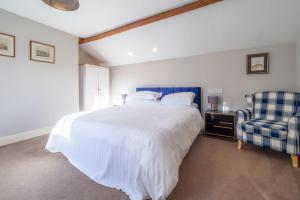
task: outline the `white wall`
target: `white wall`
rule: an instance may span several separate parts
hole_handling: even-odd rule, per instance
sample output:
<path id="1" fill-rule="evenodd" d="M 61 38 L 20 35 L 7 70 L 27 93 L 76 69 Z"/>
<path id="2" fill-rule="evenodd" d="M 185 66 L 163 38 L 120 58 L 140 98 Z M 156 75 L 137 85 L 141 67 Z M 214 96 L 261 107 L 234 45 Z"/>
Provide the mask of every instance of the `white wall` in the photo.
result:
<path id="1" fill-rule="evenodd" d="M 79 64 L 87 64 L 96 65 L 100 66 L 98 65 L 103 65 L 103 61 L 101 61 L 101 60 L 94 57 L 87 52 L 83 49 L 80 46 L 79 48 Z"/>
<path id="2" fill-rule="evenodd" d="M 121 93 L 134 91 L 135 88 L 141 86 L 201 86 L 204 90 L 204 107 L 207 108 L 207 102 L 206 93 L 208 88 L 222 88 L 224 100 L 228 102 L 232 108 L 240 108 L 245 106 L 244 94 L 257 91 L 270 90 L 281 90 L 296 91 L 296 44 L 283 44 L 281 45 L 276 45 L 251 49 L 237 50 L 189 57 L 137 64 L 114 67 L 111 69 L 112 89 L 112 97 L 113 103 L 119 101 Z M 246 75 L 246 54 L 270 52 L 270 74 Z"/>
<path id="3" fill-rule="evenodd" d="M 0 57 L 0 137 L 36 129 L 53 126 L 58 119 L 65 114 L 79 110 L 78 95 L 78 38 L 60 31 L 7 12 L 0 9 L 0 32 L 11 34 L 16 36 L 16 58 Z M 33 40 L 49 44 L 54 45 L 56 49 L 56 59 L 55 64 L 51 64 L 29 61 L 29 40 Z"/>
<path id="4" fill-rule="evenodd" d="M 300 91 L 300 36 L 297 41 L 297 52 L 296 50 L 297 54 L 297 89 L 299 93 Z"/>

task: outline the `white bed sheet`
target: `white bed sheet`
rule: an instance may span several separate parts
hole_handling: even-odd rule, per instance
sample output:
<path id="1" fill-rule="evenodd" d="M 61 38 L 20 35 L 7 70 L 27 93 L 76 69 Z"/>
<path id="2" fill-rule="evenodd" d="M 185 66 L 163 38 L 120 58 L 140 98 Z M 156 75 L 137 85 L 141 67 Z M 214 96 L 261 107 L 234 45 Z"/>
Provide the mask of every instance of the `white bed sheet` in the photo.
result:
<path id="1" fill-rule="evenodd" d="M 120 189 L 129 195 L 130 199 L 137 200 L 152 198 L 153 200 L 164 199 L 172 192 L 178 181 L 179 168 L 184 157 L 202 128 L 203 128 L 203 120 L 198 110 L 191 106 L 171 106 L 156 104 L 127 105 L 89 112 L 77 113 L 63 117 L 55 126 L 50 135 L 46 148 L 51 152 L 60 152 L 67 157 L 70 162 L 77 168 L 97 183 L 110 187 Z"/>

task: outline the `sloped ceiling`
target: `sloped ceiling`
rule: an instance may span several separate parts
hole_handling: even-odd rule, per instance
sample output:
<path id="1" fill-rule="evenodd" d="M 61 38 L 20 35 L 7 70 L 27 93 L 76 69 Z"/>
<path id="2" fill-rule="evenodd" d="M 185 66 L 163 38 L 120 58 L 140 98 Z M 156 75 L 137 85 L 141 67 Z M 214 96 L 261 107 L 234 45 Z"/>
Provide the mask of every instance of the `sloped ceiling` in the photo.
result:
<path id="1" fill-rule="evenodd" d="M 104 61 L 109 65 L 114 66 L 180 57 L 196 55 L 227 50 L 253 47 L 281 43 L 288 43 L 295 42 L 300 33 L 300 0 L 226 0 L 225 1 L 167 19 L 135 29 L 97 41 L 81 45 L 81 48 L 93 56 Z M 9 11 L 81 37 L 90 36 L 139 19 L 191 2 L 190 0 L 129 0 L 125 1 L 115 0 L 80 0 L 81 8 L 75 12 L 62 12 L 48 7 L 39 0 L 29 0 L 25 1 L 15 0 L 0 0 L 0 7 Z M 157 48 L 157 52 L 152 52 L 153 48 Z"/>
<path id="2" fill-rule="evenodd" d="M 296 0 L 290 0 L 286 1 L 278 0 L 225 0 L 225 1 L 200 9 L 155 23 L 101 40 L 81 45 L 83 48 L 94 56 L 103 58 L 109 65 L 114 66 L 180 57 L 196 55 L 227 50 L 255 47 L 279 43 L 286 43 L 295 42 L 300 32 L 300 1 Z M 158 52 L 152 52 L 152 48 L 157 48 Z"/>
<path id="3" fill-rule="evenodd" d="M 193 0 L 79 0 L 80 8 L 73 12 L 66 12 L 54 9 L 42 2 L 42 0 L 0 0 L 0 8 L 28 18 L 77 36 L 81 37 L 85 37 L 108 30 L 121 25 L 132 22 L 137 19 L 146 17 L 162 11 L 170 9 L 192 1 Z"/>

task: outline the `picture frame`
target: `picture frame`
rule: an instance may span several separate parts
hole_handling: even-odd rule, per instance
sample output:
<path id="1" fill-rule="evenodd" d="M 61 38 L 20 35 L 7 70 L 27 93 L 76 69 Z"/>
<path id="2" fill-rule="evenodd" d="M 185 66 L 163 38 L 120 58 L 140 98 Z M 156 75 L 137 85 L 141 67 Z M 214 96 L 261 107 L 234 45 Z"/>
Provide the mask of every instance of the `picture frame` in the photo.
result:
<path id="1" fill-rule="evenodd" d="M 30 44 L 30 59 L 31 61 L 35 61 L 49 63 L 54 64 L 55 62 L 55 46 L 39 42 L 33 41 L 31 39 Z"/>
<path id="2" fill-rule="evenodd" d="M 265 74 L 269 73 L 269 53 L 260 53 L 258 54 L 253 54 L 247 55 L 247 74 Z"/>
<path id="3" fill-rule="evenodd" d="M 0 56 L 13 57 L 14 59 L 15 55 L 15 36 L 3 33 L 0 33 Z"/>

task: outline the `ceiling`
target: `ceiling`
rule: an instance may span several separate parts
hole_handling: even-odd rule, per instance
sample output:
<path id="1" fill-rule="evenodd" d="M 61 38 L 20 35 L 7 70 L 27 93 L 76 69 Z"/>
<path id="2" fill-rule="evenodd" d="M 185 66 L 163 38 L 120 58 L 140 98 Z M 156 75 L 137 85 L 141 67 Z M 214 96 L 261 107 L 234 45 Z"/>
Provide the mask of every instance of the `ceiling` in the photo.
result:
<path id="1" fill-rule="evenodd" d="M 158 60 L 196 55 L 214 52 L 283 43 L 293 43 L 300 35 L 300 0 L 225 0 L 225 1 L 183 14 L 157 22 L 94 42 L 83 44 L 81 48 L 93 56 L 101 59 L 109 65 L 114 66 Z M 106 0 L 80 0 L 80 10 L 73 12 L 62 12 L 49 7 L 39 0 L 0 0 L 0 8 L 1 8 L 75 35 L 82 37 L 93 35 L 136 20 L 191 2 L 190 0 Z M 153 52 L 154 47 L 157 51 Z"/>
<path id="2" fill-rule="evenodd" d="M 143 18 L 160 12 L 172 8 L 191 2 L 191 0 L 79 0 L 80 8 L 73 12 L 60 11 L 50 7 L 40 0 L 0 0 L 0 8 L 30 19 L 80 37 L 87 37 L 116 27 L 125 24 L 129 23 L 137 19 Z"/>

